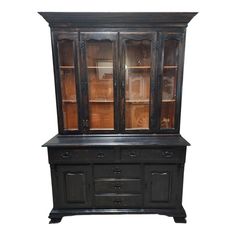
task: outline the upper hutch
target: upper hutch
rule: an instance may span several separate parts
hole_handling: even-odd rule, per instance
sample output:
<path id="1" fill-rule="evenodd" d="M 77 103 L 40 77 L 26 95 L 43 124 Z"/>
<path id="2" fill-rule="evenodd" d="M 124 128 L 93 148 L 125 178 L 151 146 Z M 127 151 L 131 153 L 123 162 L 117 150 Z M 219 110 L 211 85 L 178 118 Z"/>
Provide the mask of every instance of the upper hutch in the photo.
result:
<path id="1" fill-rule="evenodd" d="M 51 166 L 54 207 L 50 214 L 51 222 L 59 222 L 63 216 L 78 214 L 107 213 L 158 213 L 173 216 L 176 222 L 185 222 L 186 215 L 182 205 L 182 197 L 183 171 L 187 142 L 179 135 L 185 40 L 186 27 L 188 23 L 196 13 L 70 13 L 40 12 L 51 28 L 51 33 L 54 69 L 56 92 L 59 134 L 44 145 L 48 147 L 49 161 Z"/>

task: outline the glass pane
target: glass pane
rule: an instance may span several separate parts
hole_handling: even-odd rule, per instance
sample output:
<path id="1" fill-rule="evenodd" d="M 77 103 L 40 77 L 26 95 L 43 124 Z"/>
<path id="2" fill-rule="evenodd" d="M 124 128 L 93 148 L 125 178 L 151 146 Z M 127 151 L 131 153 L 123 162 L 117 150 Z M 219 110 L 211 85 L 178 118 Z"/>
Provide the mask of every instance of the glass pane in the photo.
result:
<path id="1" fill-rule="evenodd" d="M 164 66 L 163 70 L 162 87 L 162 94 L 161 115 L 161 123 L 160 125 L 161 129 L 170 129 L 175 127 L 175 118 L 176 96 L 176 85 L 178 74 L 178 63 L 179 45 L 179 41 L 172 39 L 170 40 L 166 40 L 165 42 L 164 53 Z"/>
<path id="2" fill-rule="evenodd" d="M 58 42 L 59 54 L 59 62 L 60 72 L 61 86 L 62 104 L 63 116 L 64 130 L 78 130 L 78 122 L 77 99 L 76 94 L 75 73 L 74 69 L 73 48 L 73 41 L 69 40 L 62 40 Z"/>
<path id="3" fill-rule="evenodd" d="M 133 40 L 127 40 L 125 46 L 125 126 L 126 130 L 149 129 L 149 114 L 150 92 L 150 82 L 151 60 L 151 42 L 148 40 L 141 40 L 137 41 Z"/>
<path id="4" fill-rule="evenodd" d="M 100 41 L 91 40 L 86 43 L 87 69 L 88 76 L 89 104 L 89 125 L 90 129 L 95 130 L 114 130 L 114 105 L 113 82 L 113 46 L 111 41 L 104 40 Z"/>

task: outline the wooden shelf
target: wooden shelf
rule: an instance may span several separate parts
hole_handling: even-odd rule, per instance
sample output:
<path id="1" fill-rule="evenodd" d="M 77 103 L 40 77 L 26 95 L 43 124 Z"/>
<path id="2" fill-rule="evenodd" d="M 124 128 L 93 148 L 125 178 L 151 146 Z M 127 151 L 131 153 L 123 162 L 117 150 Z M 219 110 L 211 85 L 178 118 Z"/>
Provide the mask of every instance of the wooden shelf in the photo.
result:
<path id="1" fill-rule="evenodd" d="M 164 69 L 177 69 L 179 67 L 176 65 L 166 65 L 165 64 Z"/>
<path id="2" fill-rule="evenodd" d="M 104 66 L 87 66 L 88 69 L 111 69 L 114 67 Z"/>
<path id="3" fill-rule="evenodd" d="M 149 128 L 145 128 L 140 127 L 136 128 L 125 128 L 125 130 L 149 130 Z"/>
<path id="4" fill-rule="evenodd" d="M 168 100 L 162 100 L 163 103 L 173 102 L 177 102 L 176 101 L 175 99 L 170 99 Z"/>
<path id="5" fill-rule="evenodd" d="M 115 101 L 113 100 L 107 100 L 103 99 L 105 100 L 101 100 L 97 99 L 99 100 L 89 100 L 90 103 L 112 103 Z"/>
<path id="6" fill-rule="evenodd" d="M 114 130 L 114 128 L 90 128 L 90 130 L 98 131 L 101 130 Z"/>
<path id="7" fill-rule="evenodd" d="M 69 129 L 64 129 L 67 131 L 78 131 L 78 128 L 67 128 Z"/>
<path id="8" fill-rule="evenodd" d="M 143 100 L 126 100 L 126 103 L 131 103 L 144 104 L 149 104 L 149 100 L 147 99 Z"/>
<path id="9" fill-rule="evenodd" d="M 60 69 L 74 69 L 74 66 L 60 66 Z"/>
<path id="10" fill-rule="evenodd" d="M 76 103 L 78 101 L 74 100 L 68 100 L 70 99 L 66 100 L 62 100 L 63 103 Z"/>
<path id="11" fill-rule="evenodd" d="M 125 66 L 125 69 L 149 69 L 152 67 L 150 66 Z M 98 66 L 89 66 L 86 68 L 91 69 L 111 69 L 114 67 Z M 167 65 L 163 67 L 165 68 L 163 69 L 176 69 L 179 67 L 175 65 Z M 60 69 L 73 69 L 76 67 L 72 66 L 60 66 Z"/>
<path id="12" fill-rule="evenodd" d="M 149 69 L 152 67 L 150 66 L 125 66 L 125 69 Z"/>

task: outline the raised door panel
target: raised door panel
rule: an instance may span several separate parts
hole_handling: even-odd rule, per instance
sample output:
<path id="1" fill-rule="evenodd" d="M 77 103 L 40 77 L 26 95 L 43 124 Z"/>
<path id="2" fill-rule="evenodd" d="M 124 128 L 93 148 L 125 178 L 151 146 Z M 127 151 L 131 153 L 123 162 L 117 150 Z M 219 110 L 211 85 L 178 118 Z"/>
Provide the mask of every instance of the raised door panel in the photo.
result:
<path id="1" fill-rule="evenodd" d="M 116 108 L 118 104 L 117 91 L 117 74 L 118 64 L 117 55 L 118 33 L 110 32 L 103 33 L 97 32 L 82 32 L 80 35 L 80 40 L 82 52 L 81 59 L 83 66 L 81 74 L 82 73 L 84 89 L 83 89 L 86 106 L 84 112 L 85 116 L 84 127 L 84 132 L 94 133 L 99 132 L 99 133 L 116 132 L 118 127 L 118 121 L 117 117 L 118 111 Z"/>
<path id="2" fill-rule="evenodd" d="M 156 165 L 152 166 L 146 166 L 145 169 L 145 183 L 146 187 L 145 192 L 145 207 L 172 207 L 175 205 L 177 198 L 178 195 L 176 191 L 177 191 L 177 182 L 178 184 L 177 175 L 177 166 L 173 165 Z"/>
<path id="3" fill-rule="evenodd" d="M 58 166 L 57 169 L 59 199 L 60 197 L 58 208 L 78 208 L 89 207 L 91 204 L 91 195 L 90 191 L 91 183 L 91 167 L 87 166 Z"/>
<path id="4" fill-rule="evenodd" d="M 80 109 L 80 99 L 79 88 L 78 63 L 77 51 L 78 47 L 78 33 L 74 32 L 60 33 L 53 32 L 53 47 L 54 65 L 54 69 L 56 81 L 56 87 L 57 103 L 58 113 L 59 129 L 60 133 L 66 133 L 79 132 L 80 128 L 79 122 L 80 114 L 79 107 Z"/>
<path id="5" fill-rule="evenodd" d="M 86 201 L 86 179 L 85 174 L 80 172 L 75 172 L 77 173 L 66 173 L 65 178 L 66 194 L 66 198 L 67 202 L 81 203 L 85 203 Z M 74 187 L 77 186 L 76 188 Z"/>
<path id="6" fill-rule="evenodd" d="M 153 114 L 154 110 L 153 101 L 155 86 L 156 51 L 157 37 L 157 33 L 145 33 L 120 33 L 121 76 L 121 113 L 120 111 L 121 129 L 124 132 L 149 132 L 152 130 L 153 122 Z"/>

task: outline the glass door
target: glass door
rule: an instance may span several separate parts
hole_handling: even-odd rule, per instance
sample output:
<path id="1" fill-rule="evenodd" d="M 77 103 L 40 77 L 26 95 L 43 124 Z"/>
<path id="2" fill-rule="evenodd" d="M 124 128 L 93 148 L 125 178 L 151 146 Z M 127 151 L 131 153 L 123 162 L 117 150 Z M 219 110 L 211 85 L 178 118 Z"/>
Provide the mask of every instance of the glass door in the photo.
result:
<path id="1" fill-rule="evenodd" d="M 92 132 L 111 132 L 116 130 L 116 118 L 115 120 L 117 109 L 114 108 L 117 106 L 117 84 L 116 80 L 117 62 L 117 33 L 81 33 L 81 43 L 83 47 L 82 55 L 84 62 L 85 67 L 83 73 L 86 80 L 86 90 L 88 91 L 86 100 L 88 109 L 85 115 L 85 130 Z"/>
<path id="2" fill-rule="evenodd" d="M 155 41 L 156 33 L 121 33 L 121 53 L 122 57 L 121 61 L 122 65 L 121 71 L 122 77 L 122 103 L 124 108 L 123 117 L 121 117 L 123 126 L 122 128 L 125 132 L 144 131 L 149 131 L 151 127 L 151 115 L 153 112 L 151 97 L 154 90 L 154 86 L 151 86 L 151 83 L 154 79 L 154 71 L 155 55 L 156 55 L 154 46 L 156 42 Z"/>
<path id="3" fill-rule="evenodd" d="M 78 124 L 79 120 L 78 109 L 77 84 L 78 71 L 77 60 L 77 49 L 78 37 L 77 33 L 66 33 L 62 34 L 54 35 L 55 39 L 55 45 L 57 48 L 56 53 L 57 51 L 56 58 L 57 58 L 56 62 L 59 68 L 56 83 L 57 88 L 58 86 L 57 93 L 58 104 L 59 124 L 59 128 L 60 132 L 75 131 L 79 131 L 79 126 Z"/>
<path id="4" fill-rule="evenodd" d="M 182 84 L 180 80 L 181 78 L 182 69 L 180 61 L 181 55 L 180 55 L 182 47 L 182 43 L 183 35 L 181 34 L 173 34 L 169 34 L 163 35 L 163 44 L 164 42 L 163 49 L 164 50 L 163 57 L 163 65 L 161 85 L 162 90 L 161 103 L 160 126 L 160 130 L 175 130 L 178 125 L 179 121 L 177 119 L 177 115 L 181 111 L 177 112 L 178 105 L 180 105 L 180 101 L 178 101 L 178 87 Z"/>

